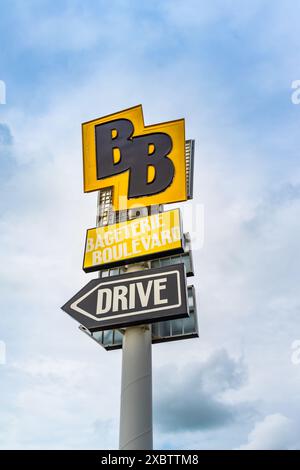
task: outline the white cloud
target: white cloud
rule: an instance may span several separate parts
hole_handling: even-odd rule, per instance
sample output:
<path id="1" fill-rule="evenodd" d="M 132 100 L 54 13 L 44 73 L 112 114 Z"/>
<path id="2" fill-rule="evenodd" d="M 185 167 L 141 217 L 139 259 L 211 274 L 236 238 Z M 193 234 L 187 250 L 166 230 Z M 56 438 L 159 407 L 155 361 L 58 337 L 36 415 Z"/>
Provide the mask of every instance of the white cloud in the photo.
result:
<path id="1" fill-rule="evenodd" d="M 164 8 L 174 23 L 180 28 L 184 26 L 188 28 L 195 26 L 199 27 L 212 26 L 215 22 L 220 20 L 228 22 L 233 26 L 244 26 L 253 19 L 262 6 L 262 2 L 259 0 L 254 0 L 250 2 L 246 2 L 243 9 L 237 8 L 236 3 L 232 0 L 216 0 L 208 4 L 203 8 L 199 9 L 199 2 L 196 0 L 190 0 L 186 2 L 182 0 L 171 0 L 164 3 Z"/>
<path id="2" fill-rule="evenodd" d="M 65 380 L 69 382 L 71 381 L 76 383 L 82 376 L 86 368 L 86 364 L 75 360 L 68 359 L 58 360 L 59 359 L 44 356 L 11 364 L 16 369 L 21 373 L 24 373 L 34 378 L 52 378 L 56 380 Z"/>
<path id="3" fill-rule="evenodd" d="M 213 428 L 220 428 L 238 421 L 249 418 L 254 412 L 251 404 L 236 401 L 234 397 L 234 391 L 240 389 L 245 383 L 247 376 L 247 371 L 242 359 L 236 360 L 230 357 L 225 349 L 215 352 L 204 361 L 191 362 L 180 368 L 173 362 L 157 370 L 154 383 L 157 388 L 155 392 L 156 399 L 155 412 L 158 429 L 161 433 L 177 433 L 182 434 L 188 432 L 206 431 Z"/>
<path id="4" fill-rule="evenodd" d="M 264 420 L 256 424 L 254 428 L 249 435 L 247 444 L 240 446 L 238 450 L 284 450 L 300 448 L 299 433 L 293 421 L 282 414 L 277 413 L 265 417 Z"/>
<path id="5" fill-rule="evenodd" d="M 72 360 L 43 356 L 12 364 L 7 367 L 6 384 L 10 386 L 5 393 L 12 390 L 12 379 L 20 381 L 22 385 L 13 389 L 14 403 L 15 407 L 12 411 L 11 406 L 1 410 L 0 417 L 0 447 L 12 449 L 49 449 L 116 448 L 117 444 L 117 432 L 118 424 L 116 418 L 111 416 L 110 408 L 115 399 L 115 405 L 118 409 L 118 394 L 107 393 L 107 387 L 113 383 L 114 379 L 109 373 L 109 367 L 101 366 L 96 370 L 83 360 Z M 115 389 L 119 386 L 118 379 L 115 384 Z"/>
<path id="6" fill-rule="evenodd" d="M 15 12 L 15 19 L 18 25 L 18 35 L 22 40 L 22 48 L 31 48 L 55 52 L 70 51 L 70 52 L 87 50 L 96 45 L 97 41 L 107 33 L 107 11 L 104 7 L 101 21 L 97 19 L 91 10 L 87 9 L 80 5 L 80 11 L 75 1 L 73 4 L 61 4 L 58 10 L 45 12 L 45 5 L 39 3 L 31 0 L 24 5 L 19 2 L 14 2 Z"/>

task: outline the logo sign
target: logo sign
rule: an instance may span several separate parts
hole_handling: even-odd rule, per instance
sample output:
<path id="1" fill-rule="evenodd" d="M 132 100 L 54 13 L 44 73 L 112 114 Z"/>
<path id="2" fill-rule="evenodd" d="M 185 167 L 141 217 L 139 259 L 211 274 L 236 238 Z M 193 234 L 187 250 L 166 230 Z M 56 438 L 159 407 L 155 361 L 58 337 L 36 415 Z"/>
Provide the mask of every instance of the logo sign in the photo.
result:
<path id="1" fill-rule="evenodd" d="M 185 125 L 183 119 L 153 125 L 145 126 L 143 117 L 142 107 L 141 105 L 101 118 L 82 124 L 84 177 L 84 192 L 90 192 L 113 186 L 113 202 L 114 210 L 122 210 L 130 208 L 183 201 L 187 200 L 185 145 Z"/>
<path id="2" fill-rule="evenodd" d="M 166 255 L 170 253 L 174 254 L 184 252 L 183 240 L 180 217 L 180 211 L 176 209 L 174 210 L 160 213 L 123 222 L 116 224 L 90 229 L 87 232 L 83 265 L 84 272 L 89 272 L 101 269 L 149 259 L 163 253 Z"/>
<path id="3" fill-rule="evenodd" d="M 152 269 L 130 273 L 119 276 L 112 276 L 108 278 L 92 280 L 67 303 L 61 308 L 67 313 L 89 330 L 94 331 L 113 328 L 119 328 L 127 326 L 155 322 L 168 319 L 188 317 L 187 292 L 185 277 L 185 269 L 183 263 L 164 268 Z"/>

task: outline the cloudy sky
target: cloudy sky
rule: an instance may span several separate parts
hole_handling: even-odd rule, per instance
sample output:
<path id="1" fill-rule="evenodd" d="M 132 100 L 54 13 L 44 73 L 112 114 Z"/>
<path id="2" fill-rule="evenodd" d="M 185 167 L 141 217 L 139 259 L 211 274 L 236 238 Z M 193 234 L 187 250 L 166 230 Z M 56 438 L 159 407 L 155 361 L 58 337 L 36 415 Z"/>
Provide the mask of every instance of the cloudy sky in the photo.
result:
<path id="1" fill-rule="evenodd" d="M 101 1 L 0 0 L 0 78 L 6 85 L 6 105 L 0 93 L 0 248 L 1 252 L 0 315 L 0 448 L 118 448 L 121 351 L 107 353 L 78 330 L 77 324 L 59 308 L 95 275 L 86 275 L 81 269 L 85 230 L 95 225 L 96 194 L 83 194 L 80 123 L 142 103 L 147 124 L 185 117 L 187 137 L 196 140 L 195 202 L 186 203 L 185 230 L 192 232 L 196 275 L 192 281 L 196 289 L 201 339 L 153 346 L 155 447 L 166 449 L 300 449 L 300 346 L 299 301 L 300 175 L 299 164 L 300 96 L 291 84 L 300 78 L 299 31 L 300 4 L 295 0 L 244 0 L 182 1 L 172 0 L 141 2 L 137 0 Z M 204 210 L 204 219 L 192 215 Z"/>

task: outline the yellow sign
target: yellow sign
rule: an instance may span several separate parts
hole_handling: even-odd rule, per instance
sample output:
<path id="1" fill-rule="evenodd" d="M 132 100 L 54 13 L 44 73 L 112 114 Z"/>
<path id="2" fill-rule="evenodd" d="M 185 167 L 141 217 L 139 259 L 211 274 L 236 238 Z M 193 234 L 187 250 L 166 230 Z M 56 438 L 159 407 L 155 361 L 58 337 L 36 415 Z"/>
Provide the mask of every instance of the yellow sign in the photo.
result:
<path id="1" fill-rule="evenodd" d="M 83 266 L 84 271 L 88 272 L 124 264 L 132 262 L 136 262 L 140 259 L 146 260 L 159 255 L 170 253 L 175 254 L 183 251 L 181 223 L 179 209 L 173 210 L 112 225 L 90 229 L 87 232 Z"/>
<path id="2" fill-rule="evenodd" d="M 108 116 L 84 123 L 82 127 L 84 182 L 84 191 L 88 192 L 113 187 L 113 207 L 115 211 L 145 206 L 177 202 L 187 200 L 185 145 L 185 124 L 183 119 L 153 125 L 145 126 L 143 117 L 142 106 L 140 105 Z"/>

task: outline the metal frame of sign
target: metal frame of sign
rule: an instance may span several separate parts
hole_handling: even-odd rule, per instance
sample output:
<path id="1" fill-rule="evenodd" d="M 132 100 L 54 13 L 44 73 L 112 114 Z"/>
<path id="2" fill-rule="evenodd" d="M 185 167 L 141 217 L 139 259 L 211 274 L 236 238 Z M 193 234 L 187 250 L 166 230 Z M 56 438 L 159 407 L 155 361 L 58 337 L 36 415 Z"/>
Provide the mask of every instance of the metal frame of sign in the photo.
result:
<path id="1" fill-rule="evenodd" d="M 165 266 L 171 265 L 179 263 L 184 263 L 186 270 L 186 276 L 189 277 L 194 276 L 194 270 L 193 255 L 191 247 L 190 234 L 188 233 L 184 233 L 184 253 L 182 253 L 175 255 L 164 256 L 157 258 L 152 259 L 150 262 L 152 268 L 160 267 Z"/>
<path id="2" fill-rule="evenodd" d="M 154 258 L 149 261 L 151 268 L 157 268 L 182 263 L 185 265 L 186 271 L 186 276 L 189 277 L 194 276 L 194 271 L 193 254 L 191 248 L 191 244 L 190 237 L 189 233 L 184 233 L 184 252 L 176 255 L 165 256 Z M 124 264 L 124 265 L 116 267 L 99 270 L 99 278 L 106 278 L 110 276 L 114 276 L 126 273 L 128 265 Z"/>
<path id="3" fill-rule="evenodd" d="M 196 338 L 199 338 L 199 330 L 194 286 L 188 286 L 188 295 L 189 317 L 175 320 L 170 320 L 154 323 L 152 326 L 152 344 Z M 93 332 L 80 325 L 79 329 L 99 345 L 103 347 L 107 351 L 122 349 L 124 329 L 115 329 Z"/>
<path id="4" fill-rule="evenodd" d="M 189 200 L 193 198 L 193 188 L 194 166 L 194 159 L 195 141 L 191 139 L 185 141 L 185 145 L 186 167 L 186 172 L 187 192 L 187 196 Z"/>

